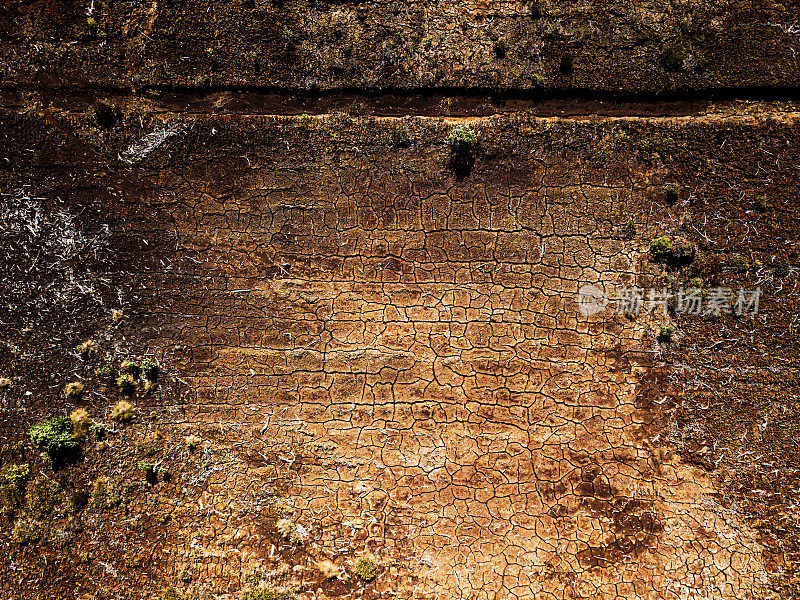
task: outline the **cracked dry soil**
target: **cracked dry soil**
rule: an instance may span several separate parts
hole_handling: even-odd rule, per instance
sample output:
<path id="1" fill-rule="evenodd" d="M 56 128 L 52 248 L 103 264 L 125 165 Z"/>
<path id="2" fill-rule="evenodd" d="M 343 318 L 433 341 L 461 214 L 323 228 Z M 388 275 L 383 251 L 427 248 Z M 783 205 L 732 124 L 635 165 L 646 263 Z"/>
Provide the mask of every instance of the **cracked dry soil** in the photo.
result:
<path id="1" fill-rule="evenodd" d="M 647 599 L 796 597 L 796 425 L 796 236 L 800 122 L 793 104 L 738 105 L 722 104 L 686 117 L 540 117 L 516 112 L 461 121 L 430 117 L 189 115 L 123 105 L 110 124 L 98 110 L 5 110 L 2 114 L 3 249 L 0 366 L 12 383 L 2 394 L 3 465 L 29 463 L 28 491 L 41 478 L 57 484 L 43 511 L 22 500 L 3 509 L 1 585 L 5 598 L 243 598 L 254 589 L 290 590 L 296 598 Z M 587 318 L 579 313 L 575 293 L 584 282 L 604 288 L 685 286 L 697 276 L 706 284 L 763 288 L 759 315 L 690 317 L 663 311 L 631 318 L 608 311 Z M 53 470 L 26 439 L 30 423 L 81 407 L 106 430 L 89 433 L 78 459 Z M 114 424 L 108 413 L 122 393 L 98 372 L 102 365 L 149 355 L 163 368 L 154 391 L 133 393 L 137 414 L 129 424 Z M 674 269 L 650 261 L 649 241 L 663 234 L 684 236 L 698 247 L 694 263 Z M 454 175 L 445 137 L 462 121 L 481 134 L 468 172 Z M 41 539 L 20 543 L 12 533 L 21 521 L 39 524 Z M 378 566 L 375 580 L 365 581 L 356 574 L 356 560 L 369 556 Z M 279 519 L 290 520 L 308 539 L 294 543 L 281 534 Z M 85 383 L 84 396 L 65 399 L 62 390 L 73 379 Z M 672 323 L 680 332 L 669 344 L 657 340 L 659 327 Z M 99 352 L 81 358 L 74 347 L 91 337 Z M 325 579 L 315 564 L 332 560 L 339 576 Z M 680 186 L 677 201 L 664 195 L 669 183 Z M 769 205 L 752 206 L 763 192 Z"/>

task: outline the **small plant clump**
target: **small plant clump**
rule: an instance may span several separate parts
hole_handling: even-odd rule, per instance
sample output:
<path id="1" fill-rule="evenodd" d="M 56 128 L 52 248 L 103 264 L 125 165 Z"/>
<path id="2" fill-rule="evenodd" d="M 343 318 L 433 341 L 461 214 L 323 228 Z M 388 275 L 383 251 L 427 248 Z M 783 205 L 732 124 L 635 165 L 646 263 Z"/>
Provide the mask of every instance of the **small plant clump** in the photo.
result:
<path id="1" fill-rule="evenodd" d="M 12 537 L 13 541 L 21 545 L 26 545 L 35 543 L 41 540 L 43 534 L 41 524 L 34 520 L 30 519 L 21 519 L 16 522 L 12 531 Z"/>
<path id="2" fill-rule="evenodd" d="M 477 144 L 479 137 L 477 133 L 467 124 L 461 124 L 451 129 L 446 140 L 452 149 L 457 152 L 471 149 Z"/>
<path id="3" fill-rule="evenodd" d="M 675 183 L 670 183 L 664 187 L 666 201 L 670 204 L 674 204 L 678 200 L 680 192 L 680 186 Z"/>
<path id="4" fill-rule="evenodd" d="M 30 470 L 28 464 L 17 465 L 11 464 L 3 467 L 0 471 L 0 515 L 6 515 L 13 514 L 14 511 L 21 506 L 22 502 L 25 484 L 30 474 Z"/>
<path id="5" fill-rule="evenodd" d="M 116 486 L 111 483 L 106 477 L 100 476 L 93 481 L 91 496 L 92 502 L 96 505 L 103 508 L 110 508 L 117 505 L 121 502 L 119 491 Z"/>
<path id="6" fill-rule="evenodd" d="M 101 366 L 96 372 L 98 376 L 107 380 L 113 378 L 115 370 L 112 364 L 106 363 Z"/>
<path id="7" fill-rule="evenodd" d="M 97 353 L 99 349 L 98 345 L 93 339 L 89 339 L 84 342 L 77 345 L 76 348 L 77 352 L 84 358 L 88 358 L 89 356 Z"/>
<path id="8" fill-rule="evenodd" d="M 202 440 L 199 436 L 192 434 L 185 438 L 187 448 L 191 451 L 198 447 Z"/>
<path id="9" fill-rule="evenodd" d="M 653 259 L 657 260 L 667 256 L 672 248 L 672 239 L 668 236 L 664 235 L 654 239 L 650 245 L 650 253 Z"/>
<path id="10" fill-rule="evenodd" d="M 141 370 L 149 380 L 155 382 L 159 376 L 160 370 L 159 365 L 156 360 L 150 357 L 146 357 L 142 362 L 141 365 Z"/>
<path id="11" fill-rule="evenodd" d="M 80 382 L 71 382 L 66 385 L 64 390 L 65 396 L 69 399 L 75 400 L 80 398 L 83 394 L 85 389 L 83 384 Z"/>
<path id="12" fill-rule="evenodd" d="M 73 435 L 73 428 L 72 421 L 67 417 L 60 416 L 43 421 L 32 426 L 29 430 L 29 436 L 33 444 L 39 448 L 47 452 L 52 459 L 64 458 L 77 449 L 78 444 Z"/>
<path id="13" fill-rule="evenodd" d="M 505 37 L 501 37 L 495 41 L 493 46 L 494 52 L 497 57 L 502 59 L 506 56 L 507 52 L 507 43 Z"/>
<path id="14" fill-rule="evenodd" d="M 657 262 L 668 263 L 673 266 L 677 266 L 689 264 L 694 260 L 696 252 L 695 246 L 688 241 L 680 237 L 672 238 L 669 236 L 666 235 L 653 239 L 650 245 L 650 256 L 652 261 Z"/>
<path id="15" fill-rule="evenodd" d="M 627 239 L 632 239 L 636 236 L 637 230 L 636 223 L 632 220 L 628 220 L 622 227 L 621 231 L 624 238 Z"/>
<path id="16" fill-rule="evenodd" d="M 5 481 L 18 488 L 27 480 L 30 474 L 29 464 L 25 463 L 20 465 L 12 464 L 4 466 L 0 471 L 0 478 L 4 479 Z"/>
<path id="17" fill-rule="evenodd" d="M 768 207 L 767 198 L 765 194 L 761 194 L 755 197 L 754 205 L 754 209 L 759 212 L 765 212 Z"/>
<path id="18" fill-rule="evenodd" d="M 126 373 L 119 376 L 116 381 L 117 386 L 123 394 L 127 395 L 131 395 L 135 392 L 136 386 L 136 381 L 132 375 Z"/>
<path id="19" fill-rule="evenodd" d="M 676 332 L 676 328 L 670 324 L 666 326 L 662 326 L 659 331 L 658 340 L 661 343 L 668 343 L 672 342 L 673 337 Z"/>
<path id="20" fill-rule="evenodd" d="M 112 408 L 111 417 L 114 420 L 121 423 L 129 422 L 133 417 L 135 413 L 135 407 L 130 403 L 124 400 L 121 400 Z"/>
<path id="21" fill-rule="evenodd" d="M 70 413 L 70 419 L 72 423 L 73 432 L 73 436 L 76 440 L 81 441 L 88 435 L 92 422 L 89 418 L 88 413 L 85 409 L 77 409 Z"/>
<path id="22" fill-rule="evenodd" d="M 28 484 L 26 495 L 26 502 L 28 510 L 33 514 L 40 517 L 50 513 L 53 509 L 59 496 L 59 487 L 57 482 L 41 477 Z"/>
<path id="23" fill-rule="evenodd" d="M 332 561 L 328 560 L 323 560 L 317 563 L 317 567 L 324 579 L 331 579 L 339 575 L 341 569 L 335 565 Z"/>
<path id="24" fill-rule="evenodd" d="M 121 372 L 128 373 L 134 377 L 138 377 L 142 370 L 140 365 L 134 361 L 130 360 L 125 360 L 121 365 Z"/>
<path id="25" fill-rule="evenodd" d="M 366 582 L 372 581 L 376 577 L 377 569 L 376 563 L 371 558 L 360 558 L 357 562 L 354 568 L 355 574 L 361 579 Z"/>
<path id="26" fill-rule="evenodd" d="M 290 590 L 264 587 L 252 587 L 244 591 L 243 600 L 291 600 L 295 597 Z"/>
<path id="27" fill-rule="evenodd" d="M 308 531 L 300 525 L 294 523 L 288 519 L 281 519 L 276 522 L 276 528 L 281 535 L 291 543 L 296 544 L 301 544 L 306 542 L 309 537 Z"/>
<path id="28" fill-rule="evenodd" d="M 738 272 L 745 272 L 749 270 L 750 266 L 748 260 L 743 256 L 739 254 L 735 254 L 731 256 L 730 263 L 734 270 Z"/>

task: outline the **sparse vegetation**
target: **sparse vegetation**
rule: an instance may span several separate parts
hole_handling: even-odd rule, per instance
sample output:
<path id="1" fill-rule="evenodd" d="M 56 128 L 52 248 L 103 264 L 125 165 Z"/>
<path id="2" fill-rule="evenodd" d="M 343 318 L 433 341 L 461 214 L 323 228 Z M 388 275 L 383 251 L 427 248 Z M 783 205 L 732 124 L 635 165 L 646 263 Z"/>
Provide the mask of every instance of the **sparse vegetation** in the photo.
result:
<path id="1" fill-rule="evenodd" d="M 366 582 L 372 581 L 376 577 L 377 569 L 376 563 L 371 558 L 360 558 L 356 563 L 354 569 L 356 575 L 361 579 Z"/>
<path id="2" fill-rule="evenodd" d="M 77 345 L 76 348 L 77 352 L 84 358 L 97 353 L 99 349 L 98 345 L 93 339 L 89 339 L 84 342 Z"/>
<path id="3" fill-rule="evenodd" d="M 458 152 L 472 149 L 478 143 L 479 137 L 477 133 L 467 124 L 462 124 L 452 128 L 449 133 L 446 140 L 453 151 Z"/>
<path id="4" fill-rule="evenodd" d="M 66 385 L 64 390 L 65 396 L 69 399 L 74 400 L 78 399 L 83 395 L 84 391 L 84 385 L 80 382 L 71 382 Z"/>
<path id="5" fill-rule="evenodd" d="M 658 338 L 659 343 L 668 343 L 672 342 L 673 337 L 676 332 L 676 328 L 671 325 L 661 326 L 659 333 Z"/>
<path id="6" fill-rule="evenodd" d="M 135 407 L 130 403 L 124 400 L 121 400 L 112 408 L 111 417 L 114 420 L 121 423 L 129 422 L 135 416 Z"/>
<path id="7" fill-rule="evenodd" d="M 667 257 L 672 248 L 672 239 L 667 235 L 653 239 L 650 245 L 650 252 L 651 256 L 654 260 L 658 260 Z"/>
<path id="8" fill-rule="evenodd" d="M 242 600 L 293 600 L 294 596 L 290 590 L 270 588 L 268 587 L 253 587 L 245 590 Z"/>
<path id="9" fill-rule="evenodd" d="M 138 377 L 142 370 L 140 365 L 134 361 L 130 360 L 127 360 L 122 363 L 120 368 L 123 373 L 127 373 L 134 377 Z"/>
<path id="10" fill-rule="evenodd" d="M 79 442 L 87 436 L 92 423 L 88 416 L 88 412 L 84 409 L 75 409 L 70 415 L 70 419 L 72 423 L 73 433 L 73 437 Z"/>
<path id="11" fill-rule="evenodd" d="M 738 254 L 733 254 L 730 259 L 730 264 L 733 269 L 738 272 L 745 272 L 749 270 L 750 266 L 747 258 L 742 255 Z"/>
<path id="12" fill-rule="evenodd" d="M 56 504 L 59 494 L 59 486 L 55 481 L 42 477 L 40 477 L 28 484 L 26 494 L 26 504 L 29 511 L 36 516 L 41 517 L 51 512 Z"/>
<path id="13" fill-rule="evenodd" d="M 132 375 L 126 373 L 119 376 L 116 381 L 117 386 L 123 394 L 131 395 L 135 392 L 136 386 L 136 381 Z"/>
<path id="14" fill-rule="evenodd" d="M 768 207 L 767 198 L 765 194 L 760 194 L 755 197 L 754 204 L 754 209 L 759 212 L 765 212 Z"/>
<path id="15" fill-rule="evenodd" d="M 674 204 L 679 198 L 680 190 L 680 186 L 675 183 L 670 183 L 665 186 L 665 195 L 666 201 L 670 204 Z"/>
<path id="16" fill-rule="evenodd" d="M 501 37 L 495 41 L 493 47 L 495 55 L 499 58 L 505 58 L 507 51 L 507 43 L 505 37 Z"/>
<path id="17" fill-rule="evenodd" d="M 683 238 L 677 237 L 673 239 L 669 236 L 666 235 L 653 239 L 650 245 L 650 258 L 655 262 L 661 262 L 668 263 L 673 266 L 678 266 L 691 263 L 694 259 L 696 251 L 695 246 Z"/>
<path id="18" fill-rule="evenodd" d="M 12 540 L 21 545 L 26 545 L 36 543 L 41 540 L 43 533 L 42 525 L 37 521 L 30 519 L 20 519 L 15 524 L 12 531 Z"/>
<path id="19" fill-rule="evenodd" d="M 142 361 L 141 366 L 142 371 L 148 379 L 154 382 L 157 380 L 160 372 L 160 367 L 156 360 L 150 357 L 147 357 Z"/>
<path id="20" fill-rule="evenodd" d="M 341 569 L 335 565 L 332 561 L 328 560 L 323 560 L 317 563 L 317 567 L 324 579 L 330 579 L 335 577 L 340 574 Z"/>
<path id="21" fill-rule="evenodd" d="M 16 487 L 20 487 L 28 479 L 30 472 L 29 464 L 25 463 L 26 464 L 9 464 L 4 466 L 0 472 L 0 478 L 4 479 L 7 482 Z"/>
<path id="22" fill-rule="evenodd" d="M 203 441 L 198 435 L 191 434 L 185 438 L 187 448 L 191 451 L 195 449 Z"/>
<path id="23" fill-rule="evenodd" d="M 91 498 L 92 502 L 99 507 L 104 508 L 109 508 L 118 505 L 121 500 L 120 494 L 118 488 L 107 477 L 101 476 L 94 480 L 92 487 Z"/>
<path id="24" fill-rule="evenodd" d="M 171 588 L 166 588 L 162 590 L 161 596 L 161 600 L 181 600 L 179 595 L 175 588 L 169 587 Z"/>
<path id="25" fill-rule="evenodd" d="M 636 224 L 633 220 L 629 220 L 621 227 L 621 233 L 625 239 L 632 239 L 636 236 L 637 230 Z"/>
<path id="26" fill-rule="evenodd" d="M 301 544 L 306 542 L 309 537 L 308 531 L 303 527 L 287 519 L 281 519 L 276 522 L 276 528 L 283 538 L 294 544 Z"/>
<path id="27" fill-rule="evenodd" d="M 46 452 L 53 460 L 66 458 L 77 449 L 78 444 L 73 435 L 73 428 L 72 421 L 67 417 L 60 416 L 43 421 L 32 426 L 29 430 L 29 436 L 33 444 Z"/>

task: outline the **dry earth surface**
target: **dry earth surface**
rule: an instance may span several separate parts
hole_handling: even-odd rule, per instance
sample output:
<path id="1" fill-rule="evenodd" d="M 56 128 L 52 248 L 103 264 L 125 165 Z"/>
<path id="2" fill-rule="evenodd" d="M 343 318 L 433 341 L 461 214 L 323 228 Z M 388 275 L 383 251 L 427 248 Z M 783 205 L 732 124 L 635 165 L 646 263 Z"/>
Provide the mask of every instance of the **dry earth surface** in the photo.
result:
<path id="1" fill-rule="evenodd" d="M 800 597 L 798 396 L 800 104 L 792 100 L 798 76 L 793 3 L 448 3 L 154 2 L 7 2 L 0 15 L 0 378 L 0 547 L 0 591 L 8 599 L 254 600 L 393 599 L 727 599 Z M 590 283 L 612 298 L 633 287 L 676 295 L 697 288 L 706 309 L 719 288 L 732 291 L 716 311 L 688 315 L 676 301 L 582 315 L 577 291 Z M 79 447 L 72 453 L 42 452 L 28 430 L 41 420 L 72 414 Z M 736 315 L 737 290 L 761 290 L 758 312 Z M 121 399 L 135 406 L 129 420 L 111 414 Z M 474 143 L 451 142 L 458 127 L 477 135 Z M 653 242 L 669 235 L 673 250 L 654 254 Z"/>

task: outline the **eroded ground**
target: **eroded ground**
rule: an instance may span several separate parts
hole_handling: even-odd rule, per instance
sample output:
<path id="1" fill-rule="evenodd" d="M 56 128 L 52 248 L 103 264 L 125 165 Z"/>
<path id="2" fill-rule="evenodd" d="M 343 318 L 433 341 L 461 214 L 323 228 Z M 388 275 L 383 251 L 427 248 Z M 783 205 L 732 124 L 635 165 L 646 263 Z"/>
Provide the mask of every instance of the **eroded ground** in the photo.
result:
<path id="1" fill-rule="evenodd" d="M 4 449 L 3 464 L 30 464 L 29 491 L 56 482 L 43 505 L 10 499 L 3 530 L 5 595 L 12 598 L 156 598 L 169 593 L 237 599 L 260 589 L 290 590 L 299 598 L 789 598 L 796 592 L 795 426 L 796 216 L 798 119 L 793 104 L 715 104 L 692 116 L 547 118 L 518 113 L 460 121 L 421 117 L 210 115 L 156 112 L 146 104 L 117 99 L 79 111 L 8 107 L 3 115 L 3 296 L 0 364 L 13 383 L 4 393 L 3 432 L 24 445 Z M 759 315 L 682 317 L 673 313 L 580 315 L 575 293 L 588 282 L 612 294 L 624 287 L 686 288 L 695 276 L 704 284 L 763 288 Z M 80 459 L 53 471 L 25 438 L 30 423 L 83 406 L 107 431 L 89 433 Z M 163 368 L 156 389 L 145 394 L 142 381 L 131 399 L 139 411 L 129 424 L 116 424 L 108 414 L 122 393 L 98 368 L 155 356 Z M 693 262 L 677 269 L 651 261 L 650 241 L 663 234 L 686 237 L 698 250 Z M 467 157 L 454 156 L 445 137 L 459 123 L 468 123 L 481 137 Z M 279 519 L 288 519 L 308 537 L 293 543 L 279 533 Z M 367 582 L 355 573 L 359 557 L 376 561 L 377 577 Z M 87 387 L 79 400 L 64 400 L 63 387 L 77 379 Z M 39 526 L 39 539 L 19 540 L 19 521 Z M 82 359 L 74 347 L 91 337 L 100 351 Z M 315 564 L 331 559 L 340 575 L 326 580 Z M 657 338 L 668 323 L 678 327 L 671 342 Z M 200 436 L 197 448 L 187 448 L 186 435 Z"/>

